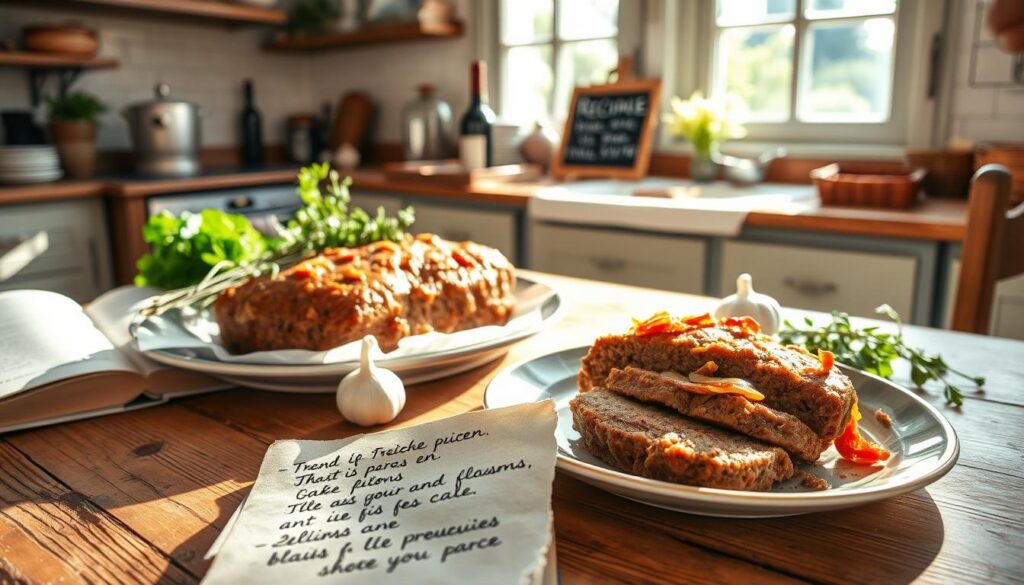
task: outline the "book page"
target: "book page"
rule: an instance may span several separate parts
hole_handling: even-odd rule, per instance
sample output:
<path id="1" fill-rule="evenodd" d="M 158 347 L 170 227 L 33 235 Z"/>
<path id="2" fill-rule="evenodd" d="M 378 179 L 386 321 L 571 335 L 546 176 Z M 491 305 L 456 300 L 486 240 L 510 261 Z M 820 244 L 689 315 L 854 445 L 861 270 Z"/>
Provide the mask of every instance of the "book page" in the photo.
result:
<path id="1" fill-rule="evenodd" d="M 0 293 L 0 399 L 57 381 L 85 374 L 106 371 L 119 371 L 134 372 L 134 368 L 89 319 L 78 304 L 68 298 L 53 292 L 33 290 L 15 290 Z"/>
<path id="2" fill-rule="evenodd" d="M 160 294 L 158 290 L 148 287 L 138 287 L 131 285 L 126 285 L 111 290 L 98 297 L 84 309 L 96 326 L 136 367 L 141 374 L 148 377 L 154 372 L 166 367 L 146 357 L 135 349 L 129 327 L 135 314 L 153 295 Z"/>
<path id="3" fill-rule="evenodd" d="M 552 400 L 498 409 L 472 412 L 417 426 L 334 441 L 284 440 L 270 445 L 254 485 L 203 582 L 208 584 L 233 583 L 522 583 L 537 582 L 542 575 L 550 541 L 552 485 L 556 452 L 554 433 L 556 418 Z"/>
<path id="4" fill-rule="evenodd" d="M 126 285 L 107 292 L 96 299 L 85 308 L 86 313 L 103 333 L 125 356 L 148 381 L 147 394 L 171 398 L 226 388 L 232 385 L 202 373 L 170 367 L 148 358 L 136 348 L 129 327 L 138 312 L 150 299 L 161 292 L 151 287 L 140 287 Z"/>

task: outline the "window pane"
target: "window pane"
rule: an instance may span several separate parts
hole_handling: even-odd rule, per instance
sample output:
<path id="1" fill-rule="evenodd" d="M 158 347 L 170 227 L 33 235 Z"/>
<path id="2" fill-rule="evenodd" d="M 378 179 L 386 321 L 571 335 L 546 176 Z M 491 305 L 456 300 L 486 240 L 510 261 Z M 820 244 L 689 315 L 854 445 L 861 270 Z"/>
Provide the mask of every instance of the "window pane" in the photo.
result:
<path id="1" fill-rule="evenodd" d="M 610 39 L 597 40 L 566 43 L 561 46 L 559 58 L 558 85 L 556 96 L 554 116 L 556 120 L 563 120 L 567 114 L 573 90 L 577 86 L 606 84 L 608 73 L 618 65 L 617 41 Z"/>
<path id="2" fill-rule="evenodd" d="M 793 19 L 795 15 L 795 0 L 718 0 L 716 4 L 716 22 L 720 26 L 746 25 L 788 21 Z"/>
<path id="3" fill-rule="evenodd" d="M 565 39 L 581 39 L 607 37 L 615 36 L 617 32 L 618 8 L 619 4 L 618 0 L 560 0 L 559 5 L 559 37 Z"/>
<path id="4" fill-rule="evenodd" d="M 778 121 L 789 119 L 792 73 L 792 61 L 794 25 L 725 29 L 719 33 L 715 73 L 715 94 L 733 94 L 741 100 L 749 111 L 751 121 Z"/>
<path id="5" fill-rule="evenodd" d="M 553 29 L 553 0 L 501 0 L 502 12 L 501 16 L 502 38 L 503 44 L 508 45 L 526 44 L 546 41 L 552 37 Z"/>
<path id="6" fill-rule="evenodd" d="M 805 16 L 810 19 L 883 14 L 892 14 L 895 10 L 897 0 L 810 0 L 806 5 Z"/>
<path id="7" fill-rule="evenodd" d="M 802 76 L 799 103 L 799 116 L 801 120 L 820 121 L 879 122 L 888 119 L 892 84 L 894 21 L 890 18 L 873 18 L 861 21 L 813 24 L 809 27 L 802 67 L 807 74 Z"/>
<path id="8" fill-rule="evenodd" d="M 552 62 L 552 50 L 549 44 L 545 46 L 517 47 L 508 49 L 505 62 L 506 69 L 504 74 L 502 108 L 502 115 L 520 123 L 527 124 L 537 121 L 549 119 L 550 101 L 554 80 Z"/>

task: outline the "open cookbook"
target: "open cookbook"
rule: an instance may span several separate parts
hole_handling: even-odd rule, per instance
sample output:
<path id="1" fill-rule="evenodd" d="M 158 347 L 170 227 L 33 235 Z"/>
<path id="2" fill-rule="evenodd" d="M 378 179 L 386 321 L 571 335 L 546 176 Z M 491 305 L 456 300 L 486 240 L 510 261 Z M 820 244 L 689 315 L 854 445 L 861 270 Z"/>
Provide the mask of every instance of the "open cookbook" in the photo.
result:
<path id="1" fill-rule="evenodd" d="M 107 292 L 85 307 L 60 294 L 36 290 L 17 290 L 0 293 L 0 396 L 0 433 L 25 428 L 90 417 L 163 403 L 172 398 L 225 388 L 229 385 L 201 373 L 166 367 L 150 360 L 134 349 L 128 326 L 137 305 L 154 294 L 151 289 L 126 286 Z"/>

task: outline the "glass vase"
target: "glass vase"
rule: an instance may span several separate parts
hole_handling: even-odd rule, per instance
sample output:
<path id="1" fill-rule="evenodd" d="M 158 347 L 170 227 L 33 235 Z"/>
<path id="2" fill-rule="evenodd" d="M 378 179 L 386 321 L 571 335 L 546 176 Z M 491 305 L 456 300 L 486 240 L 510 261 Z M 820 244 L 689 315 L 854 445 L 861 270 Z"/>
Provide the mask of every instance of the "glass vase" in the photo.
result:
<path id="1" fill-rule="evenodd" d="M 710 152 L 695 152 L 691 158 L 690 167 L 690 175 L 692 180 L 696 183 L 709 183 L 716 180 L 718 173 L 718 165 L 713 159 Z"/>

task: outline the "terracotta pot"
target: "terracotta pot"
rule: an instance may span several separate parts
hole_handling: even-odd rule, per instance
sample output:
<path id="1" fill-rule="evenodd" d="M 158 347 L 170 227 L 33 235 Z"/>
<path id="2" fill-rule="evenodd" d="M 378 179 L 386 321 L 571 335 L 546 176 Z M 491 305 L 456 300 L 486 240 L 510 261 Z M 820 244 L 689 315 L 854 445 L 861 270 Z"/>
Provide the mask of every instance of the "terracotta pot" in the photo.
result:
<path id="1" fill-rule="evenodd" d="M 544 124 L 538 122 L 531 133 L 523 139 L 520 145 L 520 151 L 524 159 L 528 162 L 540 165 L 544 168 L 545 172 L 549 169 L 560 139 L 557 133 Z"/>
<path id="2" fill-rule="evenodd" d="M 63 169 L 69 178 L 89 178 L 94 174 L 96 158 L 96 123 L 86 121 L 54 120 L 51 124 L 51 133 L 59 155 Z"/>

